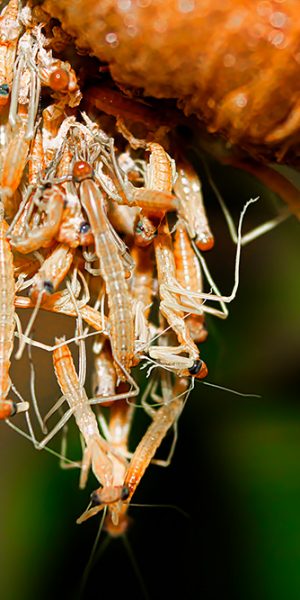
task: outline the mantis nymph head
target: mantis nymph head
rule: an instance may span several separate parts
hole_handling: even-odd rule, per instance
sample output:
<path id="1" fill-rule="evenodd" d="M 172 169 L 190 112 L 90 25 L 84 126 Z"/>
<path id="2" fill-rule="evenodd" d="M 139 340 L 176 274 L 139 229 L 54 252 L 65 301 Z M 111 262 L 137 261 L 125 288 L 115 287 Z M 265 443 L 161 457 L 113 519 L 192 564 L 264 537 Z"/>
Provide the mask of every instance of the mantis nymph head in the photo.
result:
<path id="1" fill-rule="evenodd" d="M 197 359 L 190 368 L 186 370 L 186 373 L 182 373 L 183 376 L 191 375 L 196 379 L 202 379 L 206 377 L 208 373 L 208 369 L 203 360 Z"/>
<path id="2" fill-rule="evenodd" d="M 93 169 L 91 165 L 85 161 L 81 160 L 80 160 L 76 162 L 75 163 L 73 167 L 73 176 L 76 182 L 80 183 L 81 182 L 86 179 L 90 179 L 94 177 L 94 173 Z"/>
<path id="3" fill-rule="evenodd" d="M 77 520 L 77 524 L 80 524 L 91 517 L 95 515 L 109 505 L 109 507 L 112 518 L 112 522 L 114 526 L 118 526 L 119 519 L 118 517 L 122 510 L 123 502 L 128 499 L 130 492 L 128 487 L 123 485 L 124 486 L 111 486 L 101 487 L 91 493 L 91 501 L 89 507 Z"/>

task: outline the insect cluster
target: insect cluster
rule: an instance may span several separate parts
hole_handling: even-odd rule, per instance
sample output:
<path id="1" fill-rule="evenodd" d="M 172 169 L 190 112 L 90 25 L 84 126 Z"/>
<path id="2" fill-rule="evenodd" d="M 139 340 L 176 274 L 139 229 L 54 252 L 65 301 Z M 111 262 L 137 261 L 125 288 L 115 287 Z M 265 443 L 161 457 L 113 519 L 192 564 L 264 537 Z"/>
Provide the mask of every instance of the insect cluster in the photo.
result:
<path id="1" fill-rule="evenodd" d="M 102 509 L 107 509 L 106 526 L 113 536 L 126 530 L 129 503 L 144 473 L 169 429 L 174 428 L 194 381 L 208 375 L 198 344 L 206 339 L 205 312 L 226 319 L 226 305 L 234 296 L 237 287 L 240 242 L 237 247 L 236 284 L 231 297 L 221 296 L 201 254 L 215 243 L 206 217 L 198 176 L 177 149 L 175 163 L 160 140 L 167 139 L 162 126 L 151 139 L 134 136 L 120 117 L 116 122 L 99 112 L 94 118 L 78 109 L 82 96 L 75 72 L 67 61 L 53 56 L 63 51 L 69 40 L 39 7 L 21 6 L 18 0 L 10 0 L 0 15 L 0 102 L 1 106 L 0 189 L 1 196 L 0 269 L 1 300 L 0 309 L 0 417 L 14 428 L 13 414 L 24 413 L 29 436 L 37 449 L 45 448 L 50 440 L 65 427 L 70 417 L 74 416 L 82 439 L 83 453 L 79 486 L 85 487 L 90 466 L 100 486 L 92 495 L 90 505 L 78 523 Z M 52 348 L 54 370 L 63 397 L 42 418 L 35 397 L 31 403 L 22 399 L 10 379 L 10 364 L 15 335 L 19 337 L 18 360 L 26 347 L 50 348 L 32 338 L 33 324 L 39 310 L 70 316 L 74 322 L 74 339 L 69 341 L 57 336 Z M 152 420 L 133 453 L 129 453 L 128 442 L 135 404 L 139 394 L 137 365 L 153 375 L 140 403 Z M 38 442 L 33 430 L 31 414 L 34 409 L 46 436 Z M 46 428 L 46 422 L 66 403 L 69 407 L 49 432 Z M 16 310 L 31 309 L 31 315 L 24 334 Z M 85 392 L 86 366 L 90 370 L 93 361 L 92 399 Z M 80 353 L 78 374 L 69 346 L 74 341 Z M 86 337 L 96 334 L 91 357 L 86 348 Z M 203 290 L 203 274 L 209 285 L 208 293 Z M 220 308 L 206 304 L 208 300 L 220 302 Z M 11 389 L 18 401 L 8 398 Z"/>

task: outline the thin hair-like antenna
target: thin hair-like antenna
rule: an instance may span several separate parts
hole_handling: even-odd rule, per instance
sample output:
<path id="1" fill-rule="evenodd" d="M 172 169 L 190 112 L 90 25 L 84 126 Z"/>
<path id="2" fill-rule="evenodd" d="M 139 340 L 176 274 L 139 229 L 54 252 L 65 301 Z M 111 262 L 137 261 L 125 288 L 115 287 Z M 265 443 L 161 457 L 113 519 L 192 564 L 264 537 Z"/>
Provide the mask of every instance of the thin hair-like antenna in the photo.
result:
<path id="1" fill-rule="evenodd" d="M 195 382 L 219 389 L 228 392 L 244 397 L 248 397 L 261 398 L 261 395 L 250 393 L 244 393 L 239 391 L 202 380 L 191 378 L 191 386 L 190 391 L 192 391 Z M 162 368 L 167 370 L 171 372 L 175 371 L 170 366 L 161 364 L 155 360 L 150 357 L 146 356 L 140 357 L 145 359 L 145 363 L 142 365 L 141 369 L 146 368 L 149 364 L 151 365 L 148 369 L 146 377 L 148 378 L 154 368 Z"/>
<path id="2" fill-rule="evenodd" d="M 144 600 L 150 600 L 150 597 L 143 578 L 139 567 L 131 546 L 127 537 L 125 533 L 121 537 L 132 566 L 133 569 L 140 586 L 140 589 L 142 593 Z"/>
<path id="3" fill-rule="evenodd" d="M 28 353 L 30 372 L 30 388 L 32 401 L 35 414 L 36 414 L 37 420 L 40 426 L 41 430 L 44 435 L 47 434 L 47 429 L 43 420 L 40 413 L 37 399 L 35 389 L 35 371 L 33 362 L 31 349 L 31 345 L 29 343 L 28 348 Z"/>
<path id="4" fill-rule="evenodd" d="M 239 396 L 246 397 L 261 398 L 262 396 L 257 394 L 249 393 L 244 393 L 237 391 L 233 389 L 218 385 L 219 384 L 214 384 L 207 381 L 200 381 L 198 382 L 221 390 L 232 393 Z"/>
<path id="5" fill-rule="evenodd" d="M 41 290 L 38 297 L 36 304 L 33 310 L 24 333 L 20 339 L 19 346 L 17 353 L 15 355 L 16 360 L 19 360 L 22 356 L 23 352 L 26 342 L 26 338 L 31 340 L 32 339 L 28 337 L 30 332 L 37 315 L 41 305 L 43 296 L 44 290 Z"/>
<path id="6" fill-rule="evenodd" d="M 83 594 L 93 565 L 95 554 L 99 541 L 107 511 L 107 507 L 105 507 L 102 514 L 100 521 L 99 526 L 93 546 L 87 563 L 82 576 L 80 586 L 79 594 L 78 599 L 83 598 Z"/>

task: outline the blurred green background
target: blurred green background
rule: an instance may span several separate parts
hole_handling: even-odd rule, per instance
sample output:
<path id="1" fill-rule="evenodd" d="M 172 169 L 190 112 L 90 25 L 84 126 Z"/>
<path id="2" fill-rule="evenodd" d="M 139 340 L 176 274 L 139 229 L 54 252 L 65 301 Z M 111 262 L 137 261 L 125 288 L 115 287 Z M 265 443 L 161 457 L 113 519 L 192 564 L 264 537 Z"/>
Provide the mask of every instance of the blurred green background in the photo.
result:
<path id="1" fill-rule="evenodd" d="M 82 598 L 116 597 L 126 599 L 175 597 L 213 599 L 231 599 L 298 600 L 300 596 L 300 405 L 298 387 L 300 337 L 299 286 L 300 229 L 295 217 L 291 217 L 275 230 L 245 247 L 242 252 L 241 275 L 237 299 L 232 303 L 228 320 L 207 319 L 209 338 L 202 348 L 202 355 L 209 367 L 208 381 L 243 392 L 260 394 L 262 398 L 246 398 L 198 383 L 179 422 L 179 439 L 172 465 L 166 470 L 151 465 L 134 497 L 136 502 L 151 504 L 162 503 L 178 506 L 190 515 L 186 518 L 174 508 L 131 508 L 132 522 L 128 540 L 140 572 L 139 579 L 121 539 L 111 540 L 91 571 Z M 0 549 L 1 597 L 6 600 L 56 597 L 77 598 L 81 580 L 97 531 L 99 520 L 95 518 L 80 526 L 74 522 L 87 506 L 90 491 L 95 488 L 95 481 L 91 476 L 88 490 L 78 490 L 78 470 L 61 471 L 56 458 L 44 452 L 36 452 L 27 441 L 1 423 L 0 515 L 1 541 Z M 260 201 L 249 209 L 245 222 L 245 231 L 274 215 L 280 202 L 249 175 L 233 169 L 211 165 L 213 176 L 228 204 L 236 221 L 244 202 L 252 196 L 261 195 Z M 217 242 L 207 259 L 220 289 L 230 294 L 233 280 L 235 250 L 216 200 L 204 177 L 204 193 L 210 222 Z M 54 391 L 50 356 L 38 353 L 37 389 L 41 407 L 59 397 L 58 390 Z M 54 324 L 67 334 L 73 330 L 69 321 L 40 314 L 34 336 L 52 339 Z M 25 394 L 29 367 L 25 358 L 21 363 L 13 365 L 14 379 Z M 79 458 L 79 447 L 71 442 L 68 455 Z M 138 412 L 134 426 L 136 432 L 142 431 L 143 423 Z M 59 451 L 59 440 L 54 440 L 52 446 Z M 167 444 L 161 449 L 160 456 L 167 453 Z M 107 537 L 103 533 L 99 548 Z"/>

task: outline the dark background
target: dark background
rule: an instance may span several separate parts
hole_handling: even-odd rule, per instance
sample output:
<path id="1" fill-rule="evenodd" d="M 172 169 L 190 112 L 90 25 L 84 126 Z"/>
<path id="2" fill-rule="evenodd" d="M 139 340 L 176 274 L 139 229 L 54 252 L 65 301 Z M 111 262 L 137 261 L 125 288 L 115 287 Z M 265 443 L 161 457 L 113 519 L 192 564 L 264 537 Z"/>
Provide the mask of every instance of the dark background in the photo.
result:
<path id="1" fill-rule="evenodd" d="M 112 539 L 108 544 L 105 532 L 101 537 L 97 552 L 106 544 L 90 572 L 82 598 L 116 597 L 126 599 L 176 597 L 212 599 L 298 599 L 300 595 L 300 405 L 296 380 L 299 369 L 299 223 L 291 216 L 284 224 L 243 249 L 238 297 L 231 305 L 229 318 L 224 322 L 211 318 L 207 319 L 209 338 L 202 348 L 202 355 L 209 367 L 208 381 L 240 391 L 259 394 L 261 398 L 246 398 L 197 383 L 179 422 L 179 439 L 172 465 L 167 469 L 150 466 L 133 500 L 140 503 L 173 505 L 188 512 L 188 519 L 175 508 L 133 508 L 130 512 L 133 522 L 127 537 L 133 558 L 129 556 L 122 539 Z M 78 470 L 61 471 L 56 458 L 45 452 L 34 451 L 29 442 L 2 423 L 1 427 L 0 512 L 1 544 L 0 549 L 1 597 L 7 599 L 51 598 L 63 594 L 64 598 L 78 598 L 80 584 L 98 529 L 99 517 L 79 526 L 74 522 L 87 506 L 90 491 L 96 487 L 91 475 L 88 490 L 78 490 Z M 251 177 L 233 169 L 212 166 L 213 176 L 229 204 L 236 222 L 244 202 L 252 196 L 261 195 L 259 203 L 250 207 L 245 223 L 245 231 L 275 214 L 280 202 Z M 204 179 L 204 193 L 210 222 L 217 242 L 207 259 L 220 289 L 227 294 L 232 288 L 235 250 L 216 200 Z M 38 398 L 42 409 L 59 397 L 59 391 L 54 386 L 50 356 L 46 353 L 33 351 L 36 368 Z M 53 343 L 54 327 L 69 336 L 73 325 L 69 319 L 40 314 L 35 329 L 35 337 Z M 13 363 L 13 379 L 27 396 L 28 363 L 26 355 L 20 363 Z M 69 456 L 80 457 L 75 430 L 71 426 Z M 138 410 L 133 432 L 138 436 L 145 425 Z M 160 450 L 160 456 L 167 455 L 167 444 Z M 51 443 L 59 451 L 58 439 Z M 133 559 L 138 566 L 139 576 L 133 566 Z"/>

